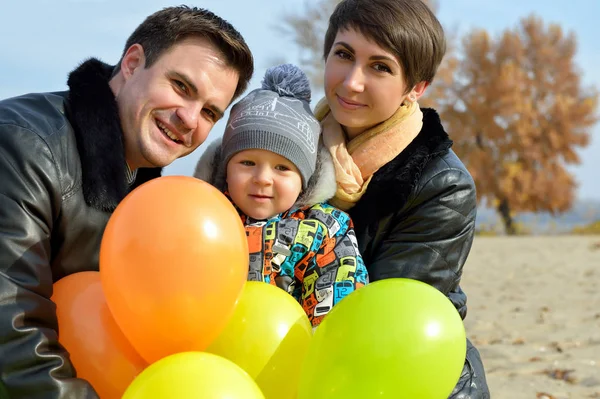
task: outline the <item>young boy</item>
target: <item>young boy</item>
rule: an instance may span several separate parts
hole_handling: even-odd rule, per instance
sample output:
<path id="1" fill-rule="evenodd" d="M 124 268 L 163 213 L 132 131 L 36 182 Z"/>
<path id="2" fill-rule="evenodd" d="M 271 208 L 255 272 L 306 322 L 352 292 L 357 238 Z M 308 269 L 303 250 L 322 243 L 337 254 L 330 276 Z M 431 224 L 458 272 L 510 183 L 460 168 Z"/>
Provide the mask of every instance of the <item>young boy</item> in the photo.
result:
<path id="1" fill-rule="evenodd" d="M 303 307 L 313 326 L 317 326 L 336 303 L 351 292 L 367 283 L 367 272 L 358 248 L 352 222 L 348 215 L 325 202 L 335 194 L 336 184 L 332 161 L 328 152 L 320 143 L 320 125 L 310 110 L 310 90 L 308 80 L 302 71 L 295 66 L 287 64 L 269 69 L 265 75 L 261 89 L 254 90 L 232 107 L 222 141 L 217 141 L 207 148 L 197 165 L 195 176 L 212 184 L 224 192 L 237 208 L 244 223 L 248 237 L 250 253 L 249 280 L 266 282 L 278 286 L 293 295 Z"/>

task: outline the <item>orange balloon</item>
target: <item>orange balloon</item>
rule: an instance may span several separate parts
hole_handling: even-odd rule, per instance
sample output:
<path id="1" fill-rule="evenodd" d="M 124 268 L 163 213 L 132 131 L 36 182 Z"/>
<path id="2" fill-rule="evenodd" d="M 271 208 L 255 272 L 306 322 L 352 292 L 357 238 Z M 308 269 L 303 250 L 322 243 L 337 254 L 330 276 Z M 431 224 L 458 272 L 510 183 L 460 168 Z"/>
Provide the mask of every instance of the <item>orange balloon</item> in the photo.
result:
<path id="1" fill-rule="evenodd" d="M 142 185 L 133 191 L 119 204 L 108 223 L 102 239 L 100 254 L 100 273 L 108 304 L 120 328 L 138 352 L 150 363 L 175 353 L 204 350 L 221 331 L 229 320 L 247 278 L 249 257 L 246 235 L 239 215 L 229 200 L 213 186 L 195 178 L 183 176 L 168 176 L 155 179 Z"/>
<path id="2" fill-rule="evenodd" d="M 89 271 L 72 274 L 65 277 L 54 284 L 54 292 L 51 300 L 56 304 L 59 330 L 59 341 L 70 354 L 71 360 L 77 372 L 77 376 L 88 381 L 103 399 L 120 398 L 137 375 L 141 373 L 148 365 L 134 349 L 117 326 L 107 306 L 101 284 L 99 272 Z"/>

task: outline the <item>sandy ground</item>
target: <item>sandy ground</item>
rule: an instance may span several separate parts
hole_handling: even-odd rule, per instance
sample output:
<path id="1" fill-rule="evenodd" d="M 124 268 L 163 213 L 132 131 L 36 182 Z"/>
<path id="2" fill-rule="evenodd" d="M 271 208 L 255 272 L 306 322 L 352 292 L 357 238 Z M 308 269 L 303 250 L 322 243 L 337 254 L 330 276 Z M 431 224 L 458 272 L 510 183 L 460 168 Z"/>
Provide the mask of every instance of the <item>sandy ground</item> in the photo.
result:
<path id="1" fill-rule="evenodd" d="M 471 254 L 465 266 L 462 286 L 468 296 L 468 313 L 465 323 L 468 335 L 480 351 L 484 362 L 492 399 L 527 399 L 600 398 L 600 236 L 558 236 L 534 237 L 476 237 Z"/>

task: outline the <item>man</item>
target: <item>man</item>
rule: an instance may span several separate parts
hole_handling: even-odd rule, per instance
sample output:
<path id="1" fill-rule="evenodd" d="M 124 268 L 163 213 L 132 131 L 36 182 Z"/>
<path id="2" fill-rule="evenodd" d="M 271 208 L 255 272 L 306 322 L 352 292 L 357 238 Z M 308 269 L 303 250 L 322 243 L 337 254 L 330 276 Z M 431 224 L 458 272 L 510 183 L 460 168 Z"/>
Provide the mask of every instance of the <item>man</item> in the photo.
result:
<path id="1" fill-rule="evenodd" d="M 118 66 L 109 66 L 95 59 L 87 60 L 68 76 L 69 92 L 32 94 L 0 101 L 0 398 L 90 398 L 98 397 L 88 382 L 77 378 L 66 351 L 58 343 L 55 307 L 51 300 L 53 282 L 67 275 L 88 270 L 98 270 L 98 255 L 102 233 L 113 210 L 131 189 L 152 178 L 160 176 L 161 168 L 197 149 L 233 100 L 245 90 L 253 72 L 252 55 L 241 35 L 227 22 L 207 10 L 182 6 L 163 9 L 148 17 L 129 37 Z"/>

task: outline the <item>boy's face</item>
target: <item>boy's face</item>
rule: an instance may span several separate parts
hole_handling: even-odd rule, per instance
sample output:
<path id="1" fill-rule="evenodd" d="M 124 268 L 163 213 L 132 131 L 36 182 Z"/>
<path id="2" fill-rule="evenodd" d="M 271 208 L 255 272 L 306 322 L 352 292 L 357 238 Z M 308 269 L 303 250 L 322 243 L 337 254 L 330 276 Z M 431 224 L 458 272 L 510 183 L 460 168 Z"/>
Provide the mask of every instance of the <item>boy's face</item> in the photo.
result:
<path id="1" fill-rule="evenodd" d="M 290 209 L 296 201 L 302 190 L 302 179 L 297 167 L 287 159 L 270 151 L 257 149 L 251 149 L 238 152 L 230 159 L 227 165 L 227 183 L 229 193 L 233 201 L 246 215 L 259 220 L 267 219 Z"/>

